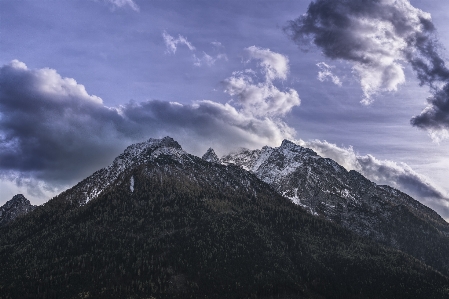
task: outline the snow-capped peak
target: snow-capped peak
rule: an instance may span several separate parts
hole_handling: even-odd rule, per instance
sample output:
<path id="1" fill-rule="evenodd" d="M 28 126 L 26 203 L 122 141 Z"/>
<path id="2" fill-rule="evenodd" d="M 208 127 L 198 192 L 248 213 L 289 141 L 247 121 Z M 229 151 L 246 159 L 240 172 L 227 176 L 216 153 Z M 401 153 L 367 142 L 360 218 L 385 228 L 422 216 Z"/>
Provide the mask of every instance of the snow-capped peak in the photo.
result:
<path id="1" fill-rule="evenodd" d="M 281 150 L 285 153 L 290 152 L 306 154 L 310 156 L 318 156 L 318 154 L 312 150 L 308 148 L 303 147 L 293 142 L 286 139 L 285 138 L 282 142 L 281 146 L 277 149 Z"/>
<path id="2" fill-rule="evenodd" d="M 212 148 L 209 148 L 205 154 L 202 157 L 203 160 L 214 163 L 219 163 L 219 159 L 215 152 Z"/>
<path id="3" fill-rule="evenodd" d="M 289 140 L 285 139 L 282 142 L 280 147 L 283 148 L 289 148 L 300 147 L 300 146 L 296 144 Z"/>
<path id="4" fill-rule="evenodd" d="M 134 144 L 127 147 L 123 153 L 116 158 L 109 168 L 123 165 L 127 166 L 145 161 L 145 160 L 158 157 L 160 154 L 173 155 L 180 155 L 185 154 L 178 142 L 168 136 L 161 139 L 157 139 L 151 138 L 147 141 L 139 143 Z"/>
<path id="5" fill-rule="evenodd" d="M 83 199 L 79 201 L 81 205 L 86 203 L 94 198 L 98 197 L 105 189 L 116 182 L 120 175 L 135 167 L 154 160 L 161 156 L 169 156 L 183 164 L 184 158 L 189 159 L 187 154 L 178 143 L 171 137 L 168 136 L 161 139 L 156 139 L 152 138 L 144 142 L 134 144 L 127 147 L 124 152 L 114 159 L 113 163 L 106 167 L 98 171 L 75 187 L 78 189 L 78 194 L 82 194 Z"/>
<path id="6" fill-rule="evenodd" d="M 280 193 L 289 198 L 294 202 L 302 205 L 301 200 L 304 200 L 304 192 L 298 192 L 298 188 L 296 179 L 300 173 L 304 174 L 304 178 L 307 182 L 309 179 L 311 184 L 315 179 L 315 175 L 311 168 L 312 165 L 319 165 L 315 163 L 321 159 L 324 163 L 327 162 L 318 155 L 312 150 L 301 146 L 289 140 L 283 140 L 282 144 L 278 147 L 274 148 L 266 146 L 259 150 L 240 150 L 225 156 L 220 160 L 224 164 L 235 164 L 253 173 L 262 180 L 271 185 Z"/>
<path id="7" fill-rule="evenodd" d="M 225 156 L 220 161 L 224 164 L 235 164 L 240 166 L 247 170 L 257 174 L 263 169 L 270 168 L 275 164 L 276 166 L 276 172 L 280 171 L 285 174 L 288 173 L 301 164 L 300 160 L 311 157 L 314 158 L 320 158 L 314 151 L 296 144 L 294 142 L 284 139 L 280 147 L 274 148 L 267 146 L 262 147 L 262 149 L 251 150 L 245 149 L 241 149 Z M 277 162 L 273 164 L 273 161 L 277 161 Z M 269 166 L 262 166 L 266 164 Z"/>

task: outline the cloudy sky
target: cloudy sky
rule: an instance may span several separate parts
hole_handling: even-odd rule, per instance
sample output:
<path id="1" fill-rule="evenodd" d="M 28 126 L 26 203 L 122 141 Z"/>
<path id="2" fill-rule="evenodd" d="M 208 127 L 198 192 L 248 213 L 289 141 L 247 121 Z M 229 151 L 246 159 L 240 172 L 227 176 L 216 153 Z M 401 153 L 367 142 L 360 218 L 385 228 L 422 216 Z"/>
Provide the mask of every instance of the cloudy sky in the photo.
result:
<path id="1" fill-rule="evenodd" d="M 178 140 L 187 151 L 200 156 L 211 146 L 221 155 L 238 147 L 259 148 L 264 145 L 278 146 L 285 137 L 312 148 L 322 155 L 334 159 L 349 169 L 356 169 L 377 183 L 389 184 L 408 193 L 449 219 L 449 70 L 446 66 L 449 55 L 448 1 L 394 0 L 175 1 L 114 0 L 16 1 L 0 0 L 0 205 L 17 193 L 23 193 L 35 204 L 40 204 L 107 164 L 129 144 L 168 135 Z"/>

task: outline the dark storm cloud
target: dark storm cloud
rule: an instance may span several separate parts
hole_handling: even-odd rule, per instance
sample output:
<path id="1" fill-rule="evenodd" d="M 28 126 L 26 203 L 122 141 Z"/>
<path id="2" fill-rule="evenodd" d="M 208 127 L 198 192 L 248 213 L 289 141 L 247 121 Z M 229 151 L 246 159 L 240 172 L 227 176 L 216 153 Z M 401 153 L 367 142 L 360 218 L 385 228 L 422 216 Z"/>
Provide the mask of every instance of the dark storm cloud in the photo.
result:
<path id="1" fill-rule="evenodd" d="M 439 52 L 439 44 L 435 36 L 435 28 L 429 14 L 412 6 L 408 0 L 316 0 L 309 5 L 307 13 L 295 20 L 288 23 L 285 30 L 292 40 L 303 48 L 312 43 L 319 47 L 327 58 L 345 60 L 351 62 L 355 71 L 360 77 L 361 85 L 365 95 L 363 102 L 368 103 L 372 102 L 372 96 L 378 92 L 387 91 L 395 91 L 399 85 L 405 82 L 402 63 L 409 63 L 415 71 L 421 83 L 429 86 L 434 94 L 429 100 L 429 106 L 419 115 L 412 119 L 412 124 L 421 128 L 431 131 L 438 131 L 447 133 L 449 126 L 449 96 L 447 84 L 449 83 L 449 70 Z"/>
<path id="2" fill-rule="evenodd" d="M 313 149 L 320 155 L 324 157 L 333 159 L 348 170 L 354 170 L 358 171 L 372 181 L 378 184 L 391 186 L 400 190 L 415 198 L 417 200 L 433 209 L 446 219 L 449 219 L 449 196 L 447 195 L 425 177 L 414 171 L 409 165 L 386 160 L 380 160 L 371 155 L 360 156 L 355 153 L 352 147 L 344 148 L 328 142 L 318 140 L 306 141 L 298 140 L 299 145 Z"/>
<path id="3" fill-rule="evenodd" d="M 434 91 L 434 95 L 428 98 L 427 100 L 429 104 L 420 114 L 412 118 L 411 121 L 412 125 L 428 130 L 432 136 L 434 140 L 438 141 L 444 139 L 448 137 L 447 129 L 449 128 L 449 82 L 442 89 L 438 89 Z"/>
<path id="4" fill-rule="evenodd" d="M 229 104 L 224 104 L 203 100 L 190 105 L 153 100 L 138 103 L 130 102 L 118 107 L 106 107 L 101 99 L 86 92 L 85 88 L 73 79 L 61 77 L 55 70 L 46 68 L 35 70 L 28 69 L 24 63 L 16 60 L 0 68 L 0 177 L 12 179 L 19 183 L 32 183 L 33 178 L 55 186 L 72 183 L 90 174 L 95 170 L 106 165 L 129 144 L 152 137 L 172 136 L 190 149 L 205 150 L 210 146 L 214 146 L 219 150 L 233 145 L 252 147 L 280 143 L 283 138 L 291 138 L 295 131 L 279 120 L 264 116 L 257 116 L 238 109 Z"/>
<path id="5" fill-rule="evenodd" d="M 100 98 L 87 94 L 83 86 L 78 84 L 73 79 L 63 78 L 52 69 L 31 70 L 27 69 L 26 65 L 18 61 L 14 61 L 0 68 L 0 163 L 1 171 L 19 171 L 23 173 L 34 173 L 40 178 L 51 180 L 67 180 L 71 171 L 75 176 L 82 172 L 82 165 L 86 165 L 92 170 L 89 165 L 105 162 L 103 155 L 108 156 L 109 147 L 117 149 L 113 142 L 120 138 L 120 131 L 124 126 L 123 119 L 116 110 L 105 107 Z"/>

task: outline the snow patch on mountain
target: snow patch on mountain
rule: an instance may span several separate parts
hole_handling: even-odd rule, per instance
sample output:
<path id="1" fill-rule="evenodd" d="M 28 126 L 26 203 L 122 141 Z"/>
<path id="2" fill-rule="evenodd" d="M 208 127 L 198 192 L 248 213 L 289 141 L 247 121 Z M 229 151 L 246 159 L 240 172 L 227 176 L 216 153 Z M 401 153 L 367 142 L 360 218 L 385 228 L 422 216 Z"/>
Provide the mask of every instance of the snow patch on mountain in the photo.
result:
<path id="1" fill-rule="evenodd" d="M 241 149 L 225 156 L 220 160 L 222 164 L 228 165 L 233 164 L 240 166 L 244 169 L 253 173 L 265 182 L 271 185 L 278 186 L 282 184 L 284 178 L 292 174 L 300 168 L 304 166 L 304 162 L 309 159 L 315 159 L 320 158 L 316 153 L 309 149 L 300 146 L 288 140 L 284 140 L 279 148 L 274 148 L 265 146 L 260 150 L 255 150 Z M 298 195 L 298 188 L 293 188 L 290 190 L 284 190 L 280 193 L 289 198 L 296 204 L 302 205 L 300 197 Z M 294 196 L 286 194 L 295 194 Z"/>

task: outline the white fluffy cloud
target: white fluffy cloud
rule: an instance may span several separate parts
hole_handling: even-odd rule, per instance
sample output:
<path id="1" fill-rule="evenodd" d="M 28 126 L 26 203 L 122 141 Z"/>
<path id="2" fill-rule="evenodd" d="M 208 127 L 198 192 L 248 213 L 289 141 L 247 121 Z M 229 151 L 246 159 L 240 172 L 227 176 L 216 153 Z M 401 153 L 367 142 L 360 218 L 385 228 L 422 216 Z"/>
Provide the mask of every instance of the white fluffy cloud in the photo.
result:
<path id="1" fill-rule="evenodd" d="M 446 219 L 449 219 L 449 196 L 424 176 L 416 172 L 408 165 L 404 163 L 399 163 L 387 160 L 380 160 L 371 155 L 357 155 L 354 151 L 352 147 L 345 148 L 323 141 L 318 140 L 306 141 L 300 140 L 296 142 L 302 146 L 310 148 L 317 152 L 321 156 L 332 159 L 349 170 L 355 170 L 361 173 L 369 179 L 379 184 L 383 184 L 391 186 L 400 190 L 408 194 L 436 211 Z"/>
<path id="2" fill-rule="evenodd" d="M 258 60 L 260 65 L 265 72 L 266 80 L 271 82 L 276 79 L 286 80 L 289 70 L 289 61 L 287 57 L 279 53 L 274 52 L 268 49 L 265 49 L 254 46 L 252 46 L 245 49 L 251 60 L 252 59 Z"/>
<path id="3" fill-rule="evenodd" d="M 405 77 L 402 66 L 398 63 L 393 62 L 389 63 L 384 63 L 380 61 L 367 66 L 362 64 L 354 64 L 353 70 L 359 75 L 362 89 L 364 93 L 364 97 L 361 101 L 362 104 L 368 105 L 374 102 L 373 96 L 379 92 L 383 92 L 387 91 L 390 92 L 397 91 L 399 85 L 405 83 Z"/>
<path id="4" fill-rule="evenodd" d="M 290 111 L 295 106 L 300 106 L 300 99 L 296 90 L 289 88 L 282 91 L 277 88 L 273 81 L 277 79 L 286 79 L 289 70 L 288 63 L 288 58 L 281 54 L 273 52 L 268 49 L 263 49 L 253 46 L 245 49 L 249 55 L 250 59 L 256 59 L 259 63 L 259 73 L 263 75 L 263 80 L 259 80 L 257 76 L 258 72 L 250 69 L 238 72 L 234 72 L 233 76 L 224 81 L 225 87 L 225 92 L 232 96 L 237 96 L 238 102 L 244 113 L 258 117 L 279 117 L 283 116 Z"/>

